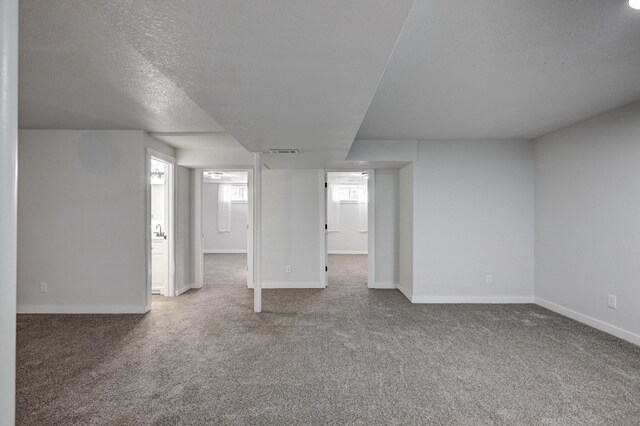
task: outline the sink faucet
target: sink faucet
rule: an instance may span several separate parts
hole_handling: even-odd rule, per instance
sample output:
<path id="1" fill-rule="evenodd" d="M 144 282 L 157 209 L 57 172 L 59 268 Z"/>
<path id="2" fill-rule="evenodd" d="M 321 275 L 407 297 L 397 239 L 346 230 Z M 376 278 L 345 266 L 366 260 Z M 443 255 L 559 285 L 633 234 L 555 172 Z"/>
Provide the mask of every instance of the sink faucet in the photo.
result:
<path id="1" fill-rule="evenodd" d="M 157 236 L 161 236 L 163 235 L 162 230 L 162 228 L 160 224 L 158 224 L 158 226 L 157 224 L 155 228 L 156 230 L 156 234 Z"/>

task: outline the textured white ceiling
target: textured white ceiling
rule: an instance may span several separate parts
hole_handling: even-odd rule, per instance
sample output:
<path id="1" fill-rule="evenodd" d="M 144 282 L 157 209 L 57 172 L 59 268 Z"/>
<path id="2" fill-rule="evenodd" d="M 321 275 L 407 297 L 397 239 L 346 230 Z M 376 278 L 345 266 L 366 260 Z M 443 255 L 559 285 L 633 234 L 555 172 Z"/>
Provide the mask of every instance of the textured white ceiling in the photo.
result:
<path id="1" fill-rule="evenodd" d="M 630 9 L 626 0 L 481 0 L 462 2 L 447 0 L 416 0 L 374 99 L 358 134 L 358 139 L 484 139 L 533 138 L 640 99 L 640 12 Z"/>
<path id="2" fill-rule="evenodd" d="M 640 99 L 640 13 L 629 8 L 626 0 L 480 0 L 464 3 L 441 0 L 417 0 L 398 39 L 412 0 L 369 0 L 304 2 L 292 0 L 205 1 L 187 0 L 180 2 L 81 0 L 20 0 L 20 124 L 21 128 L 136 129 L 166 133 L 158 138 L 178 148 L 264 151 L 269 148 L 297 147 L 302 153 L 296 156 L 265 155 L 265 163 L 272 168 L 339 168 L 398 167 L 403 161 L 345 162 L 344 158 L 359 127 L 359 139 L 481 139 L 532 138 Z"/>
<path id="3" fill-rule="evenodd" d="M 176 85 L 133 48 L 83 0 L 20 0 L 20 56 L 19 123 L 21 128 L 98 129 L 144 129 L 148 131 L 221 131 L 225 130 Z"/>
<path id="4" fill-rule="evenodd" d="M 323 158 L 343 160 L 360 126 L 412 4 L 414 0 L 329 0 L 317 1 L 277 0 L 227 1 L 187 0 L 179 2 L 86 0 L 119 34 L 150 63 L 179 87 L 250 151 L 261 151 L 276 147 L 294 147 L 305 153 L 320 153 Z"/>

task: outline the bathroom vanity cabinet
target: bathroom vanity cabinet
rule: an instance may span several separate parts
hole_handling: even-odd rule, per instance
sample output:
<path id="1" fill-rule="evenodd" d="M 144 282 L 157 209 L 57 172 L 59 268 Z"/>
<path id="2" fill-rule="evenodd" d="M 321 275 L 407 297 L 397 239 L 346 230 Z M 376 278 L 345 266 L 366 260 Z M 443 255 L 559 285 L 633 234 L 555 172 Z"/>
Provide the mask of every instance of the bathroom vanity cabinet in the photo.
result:
<path id="1" fill-rule="evenodd" d="M 166 238 L 154 238 L 152 241 L 152 281 L 152 293 L 155 294 L 166 295 L 166 291 L 168 280 L 168 243 Z"/>

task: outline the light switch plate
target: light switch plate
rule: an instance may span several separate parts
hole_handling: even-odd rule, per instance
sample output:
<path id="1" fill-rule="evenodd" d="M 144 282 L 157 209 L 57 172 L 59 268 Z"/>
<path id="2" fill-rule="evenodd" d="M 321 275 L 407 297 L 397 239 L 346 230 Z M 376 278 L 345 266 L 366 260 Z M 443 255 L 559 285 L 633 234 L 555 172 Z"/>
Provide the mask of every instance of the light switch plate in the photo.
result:
<path id="1" fill-rule="evenodd" d="M 614 295 L 608 294 L 608 307 L 612 309 L 616 309 L 617 307 L 617 303 L 616 296 Z"/>

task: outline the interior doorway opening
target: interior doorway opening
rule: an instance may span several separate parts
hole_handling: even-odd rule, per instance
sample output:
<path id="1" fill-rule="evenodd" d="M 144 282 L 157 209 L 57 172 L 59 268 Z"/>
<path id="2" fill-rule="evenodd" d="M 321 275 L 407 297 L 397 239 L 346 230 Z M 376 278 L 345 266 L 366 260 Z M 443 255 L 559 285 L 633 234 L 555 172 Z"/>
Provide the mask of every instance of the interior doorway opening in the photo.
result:
<path id="1" fill-rule="evenodd" d="M 247 286 L 250 273 L 252 235 L 250 233 L 251 225 L 251 198 L 248 171 L 208 170 L 202 172 L 202 285 L 219 289 L 231 286 Z"/>
<path id="2" fill-rule="evenodd" d="M 370 278 L 370 239 L 369 226 L 371 212 L 369 196 L 370 188 L 370 173 L 367 169 L 362 171 L 337 171 L 327 172 L 326 179 L 326 248 L 327 282 L 329 286 L 345 286 L 368 287 Z"/>
<path id="3" fill-rule="evenodd" d="M 150 206 L 150 270 L 150 295 L 175 296 L 174 269 L 175 260 L 174 209 L 174 164 L 166 159 L 152 155 L 149 158 Z"/>

